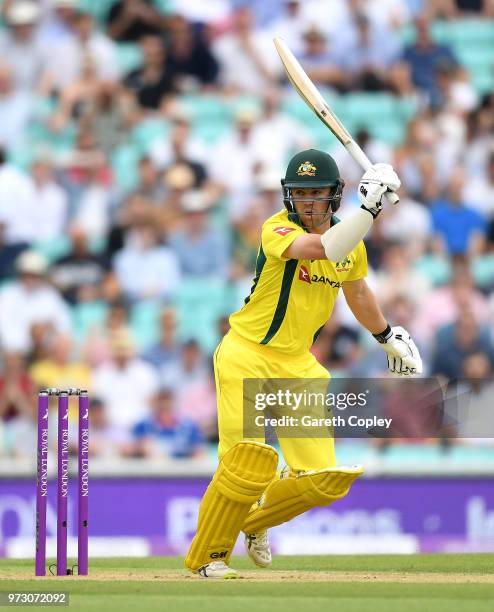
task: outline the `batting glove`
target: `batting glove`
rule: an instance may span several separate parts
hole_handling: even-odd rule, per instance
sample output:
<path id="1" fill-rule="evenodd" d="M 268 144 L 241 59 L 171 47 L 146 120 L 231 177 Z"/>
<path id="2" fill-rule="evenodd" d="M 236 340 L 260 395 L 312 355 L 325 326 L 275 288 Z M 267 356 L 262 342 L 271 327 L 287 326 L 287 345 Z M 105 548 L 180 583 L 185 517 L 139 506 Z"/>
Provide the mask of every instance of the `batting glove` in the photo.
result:
<path id="1" fill-rule="evenodd" d="M 401 376 L 414 376 L 422 373 L 423 369 L 422 362 L 419 352 L 414 342 L 407 331 L 403 327 L 397 326 L 392 328 L 389 326 L 380 334 L 374 334 L 374 336 L 387 354 L 388 366 L 391 373 Z"/>
<path id="2" fill-rule="evenodd" d="M 358 194 L 361 207 L 370 212 L 375 219 L 382 209 L 382 197 L 385 192 L 395 192 L 401 185 L 401 181 L 391 165 L 383 163 L 378 163 L 371 166 L 364 174 L 358 186 Z"/>

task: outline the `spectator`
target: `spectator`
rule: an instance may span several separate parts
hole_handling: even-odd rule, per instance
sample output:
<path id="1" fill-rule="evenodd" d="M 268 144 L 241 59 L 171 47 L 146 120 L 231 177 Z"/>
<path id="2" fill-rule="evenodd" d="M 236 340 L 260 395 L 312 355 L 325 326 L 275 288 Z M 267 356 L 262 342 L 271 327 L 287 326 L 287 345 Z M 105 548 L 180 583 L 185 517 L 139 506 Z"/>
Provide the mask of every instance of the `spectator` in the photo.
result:
<path id="1" fill-rule="evenodd" d="M 113 224 L 107 237 L 107 246 L 105 256 L 108 261 L 111 261 L 116 252 L 123 248 L 128 238 L 133 230 L 143 224 L 154 224 L 156 220 L 156 211 L 154 206 L 138 194 L 131 193 L 117 211 L 113 220 Z"/>
<path id="2" fill-rule="evenodd" d="M 446 285 L 433 290 L 427 294 L 417 310 L 416 327 L 418 342 L 430 343 L 438 330 L 442 327 L 452 323 L 460 317 L 460 313 L 467 310 L 474 313 L 479 324 L 486 324 L 489 316 L 488 304 L 485 298 L 475 287 L 466 262 L 457 260 L 454 264 L 450 282 Z"/>
<path id="3" fill-rule="evenodd" d="M 33 180 L 36 209 L 32 211 L 32 220 L 33 224 L 36 229 L 36 238 L 40 241 L 44 241 L 55 240 L 63 236 L 68 218 L 68 199 L 65 190 L 59 185 L 54 176 L 52 166 L 46 154 L 35 159 L 31 169 L 31 175 Z"/>
<path id="4" fill-rule="evenodd" d="M 253 137 L 259 156 L 259 160 L 265 171 L 269 170 L 277 172 L 281 176 L 286 162 L 292 151 L 306 149 L 313 145 L 313 138 L 302 123 L 296 120 L 283 110 L 281 105 L 282 99 L 280 90 L 271 88 L 262 93 L 262 112 L 254 124 L 253 131 Z"/>
<path id="5" fill-rule="evenodd" d="M 158 379 L 153 367 L 135 356 L 134 345 L 131 338 L 124 330 L 119 330 L 111 339 L 111 359 L 94 370 L 93 375 L 93 388 L 95 396 L 101 399 L 107 409 L 108 425 L 115 431 L 115 435 L 121 435 L 123 440 L 129 435 L 133 427 L 139 422 L 149 416 L 151 408 L 151 400 L 158 388 Z"/>
<path id="6" fill-rule="evenodd" d="M 193 340 L 188 340 L 181 348 L 179 360 L 170 362 L 161 369 L 161 381 L 162 385 L 173 390 L 177 394 L 186 394 L 192 385 L 207 380 L 208 374 L 208 370 L 205 357 L 197 341 Z"/>
<path id="7" fill-rule="evenodd" d="M 167 20 L 153 5 L 152 0 L 118 0 L 112 3 L 107 18 L 107 33 L 113 39 L 119 42 L 139 42 L 145 35 L 159 35 L 166 26 Z"/>
<path id="8" fill-rule="evenodd" d="M 178 87 L 185 92 L 191 87 L 215 84 L 219 69 L 218 64 L 201 32 L 194 31 L 193 26 L 183 16 L 176 15 L 171 18 L 168 28 L 167 61 L 168 70 L 177 75 Z"/>
<path id="9" fill-rule="evenodd" d="M 278 36 L 282 38 L 297 57 L 301 54 L 303 46 L 303 34 L 307 24 L 303 17 L 302 12 L 304 3 L 300 0 L 283 0 L 283 5 L 282 9 L 270 27 L 272 33 L 272 37 Z"/>
<path id="10" fill-rule="evenodd" d="M 137 122 L 140 110 L 133 92 L 122 88 L 114 83 L 100 81 L 93 104 L 86 107 L 85 119 L 90 123 L 93 133 L 97 134 L 99 147 L 108 159 L 118 146 L 126 143 L 134 126 Z"/>
<path id="11" fill-rule="evenodd" d="M 17 278 L 13 283 L 0 288 L 0 345 L 6 351 L 18 351 L 25 354 L 32 346 L 31 327 L 37 323 L 50 323 L 57 332 L 68 334 L 71 330 L 70 313 L 59 293 L 49 285 L 46 278 L 47 270 L 47 264 L 44 258 L 34 251 L 28 250 L 17 257 L 16 264 Z"/>
<path id="12" fill-rule="evenodd" d="M 0 113 L 2 117 L 2 121 L 0 124 L 0 146 L 10 149 L 21 146 L 26 136 L 26 131 L 34 112 L 33 95 L 31 91 L 14 88 L 14 76 L 12 68 L 10 65 L 4 63 L 0 65 Z"/>
<path id="13" fill-rule="evenodd" d="M 349 375 L 353 368 L 358 364 L 362 357 L 362 350 L 359 344 L 359 333 L 355 330 L 345 325 L 335 316 L 330 319 L 327 323 L 320 331 L 315 341 L 312 351 L 321 362 L 327 364 L 333 370 L 337 369 L 343 376 Z"/>
<path id="14" fill-rule="evenodd" d="M 90 371 L 87 365 L 78 360 L 73 353 L 72 341 L 69 336 L 58 335 L 52 345 L 49 357 L 41 361 L 35 362 L 30 369 L 30 373 L 38 388 L 70 388 L 91 389 L 91 380 Z"/>
<path id="15" fill-rule="evenodd" d="M 184 196 L 182 204 L 184 213 L 183 228 L 171 232 L 169 238 L 169 245 L 175 253 L 180 263 L 180 267 L 184 276 L 210 277 L 225 278 L 228 268 L 228 246 L 226 236 L 217 232 L 212 226 L 208 217 L 208 203 L 204 192 L 194 191 Z"/>
<path id="16" fill-rule="evenodd" d="M 424 250 L 431 232 L 431 221 L 429 213 L 425 206 L 408 196 L 403 186 L 400 191 L 400 206 L 390 207 L 386 215 L 382 217 L 380 228 L 383 238 L 390 243 L 399 243 L 409 248 L 413 249 L 413 253 L 415 257 L 419 256 Z"/>
<path id="17" fill-rule="evenodd" d="M 225 189 L 231 198 L 230 205 L 230 214 L 232 218 L 237 218 L 245 213 L 245 208 L 251 195 L 256 170 L 260 169 L 265 152 L 260 150 L 255 133 L 256 122 L 258 118 L 257 113 L 254 109 L 244 107 L 237 110 L 235 117 L 235 130 L 229 133 L 217 143 L 209 158 L 208 171 L 211 178 Z"/>
<path id="18" fill-rule="evenodd" d="M 64 169 L 61 172 L 61 179 L 69 194 L 70 200 L 70 207 L 73 212 L 71 221 L 95 239 L 103 239 L 108 229 L 110 208 L 110 190 L 112 179 L 111 168 L 98 143 L 97 136 L 91 127 L 81 125 L 74 148 L 69 151 L 59 159 L 59 166 Z"/>
<path id="19" fill-rule="evenodd" d="M 167 69 L 165 48 L 162 40 L 159 36 L 151 35 L 147 35 L 141 39 L 141 45 L 143 56 L 143 66 L 127 75 L 124 80 L 124 85 L 134 92 L 141 107 L 149 111 L 156 110 L 160 107 L 162 101 L 165 96 L 174 92 L 176 88 L 175 83 L 176 75 Z"/>
<path id="20" fill-rule="evenodd" d="M 345 77 L 341 69 L 342 59 L 336 44 L 328 47 L 327 38 L 326 34 L 316 26 L 311 25 L 304 33 L 304 50 L 300 59 L 308 75 L 316 85 L 327 85 L 341 90 L 345 90 Z"/>
<path id="21" fill-rule="evenodd" d="M 56 42 L 66 41 L 72 39 L 78 14 L 77 8 L 78 0 L 51 0 L 51 10 L 46 16 L 41 25 L 41 36 L 43 44 L 48 46 Z"/>
<path id="22" fill-rule="evenodd" d="M 465 180 L 462 170 L 458 169 L 452 177 L 446 197 L 435 202 L 431 207 L 431 215 L 435 233 L 441 240 L 448 252 L 454 255 L 475 255 L 482 251 L 485 241 L 485 237 L 487 229 L 485 219 L 475 210 L 468 205 L 463 199 L 463 192 Z"/>
<path id="23" fill-rule="evenodd" d="M 455 66 L 457 62 L 451 50 L 445 45 L 436 44 L 431 38 L 429 21 L 425 15 L 419 15 L 415 19 L 416 40 L 414 44 L 406 48 L 403 55 L 403 60 L 409 64 L 411 68 L 412 80 L 416 87 L 426 95 L 428 101 L 432 106 L 436 106 L 440 101 L 440 93 L 438 88 L 437 77 L 438 71 L 441 66 Z"/>
<path id="24" fill-rule="evenodd" d="M 249 291 L 253 272 L 255 268 L 259 247 L 259 238 L 262 225 L 267 217 L 264 202 L 259 198 L 251 201 L 246 215 L 238 219 L 234 226 L 234 230 L 232 236 L 232 277 L 236 279 L 246 277 L 248 285 L 247 290 L 247 294 Z"/>
<path id="25" fill-rule="evenodd" d="M 492 224 L 494 220 L 494 150 L 490 155 L 484 167 L 485 171 L 472 178 L 467 186 L 465 182 L 463 193 L 463 199 L 469 202 L 471 207 L 475 210 Z"/>
<path id="26" fill-rule="evenodd" d="M 73 305 L 81 301 L 90 301 L 99 297 L 99 289 L 106 271 L 102 258 L 91 253 L 89 248 L 88 237 L 85 232 L 76 226 L 69 230 L 73 248 L 69 254 L 57 260 L 52 266 L 51 277 L 55 285 L 69 304 Z"/>
<path id="27" fill-rule="evenodd" d="M 220 83 L 230 90 L 256 94 L 268 86 L 272 85 L 281 73 L 280 63 L 270 37 L 268 33 L 254 29 L 253 13 L 248 6 L 244 5 L 234 9 L 232 16 L 232 31 L 219 37 L 213 46 L 213 52 L 220 65 Z"/>
<path id="28" fill-rule="evenodd" d="M 0 444 L 0 456 L 5 454 L 17 457 L 29 457 L 35 443 L 36 432 L 34 420 L 35 414 L 35 385 L 26 371 L 24 357 L 19 353 L 5 353 L 3 357 L 3 367 L 0 373 L 0 429 L 3 423 L 3 444 Z"/>
<path id="29" fill-rule="evenodd" d="M 396 36 L 392 30 L 383 26 L 379 27 L 374 23 L 363 13 L 358 13 L 354 16 L 355 34 L 344 48 L 341 61 L 343 73 L 349 76 L 348 82 L 352 90 L 357 89 L 368 91 L 378 91 L 388 89 L 388 70 L 398 58 L 400 51 L 400 46 Z"/>
<path id="30" fill-rule="evenodd" d="M 142 198 L 152 205 L 159 206 L 163 203 L 166 193 L 166 189 L 163 183 L 161 174 L 158 168 L 150 157 L 145 156 L 140 159 L 138 168 L 139 172 L 139 183 L 134 193 Z"/>
<path id="31" fill-rule="evenodd" d="M 179 349 L 177 341 L 177 324 L 175 312 L 172 308 L 168 307 L 163 310 L 160 315 L 160 320 L 159 341 L 142 355 L 143 359 L 148 362 L 156 368 L 159 369 L 177 360 L 179 356 Z"/>
<path id="32" fill-rule="evenodd" d="M 450 399 L 445 405 L 445 413 L 452 422 L 457 422 L 456 433 L 461 443 L 469 442 L 476 445 L 482 444 L 492 445 L 492 433 L 494 429 L 494 423 L 492 405 L 494 389 L 492 360 L 484 353 L 479 352 L 470 355 L 464 359 L 462 366 L 462 379 L 458 387 L 457 394 Z"/>
<path id="33" fill-rule="evenodd" d="M 173 250 L 159 244 L 155 229 L 151 224 L 143 224 L 133 232 L 124 248 L 116 254 L 113 264 L 115 272 L 124 293 L 129 300 L 164 298 L 169 298 L 175 289 L 180 279 L 180 262 Z"/>
<path id="34" fill-rule="evenodd" d="M 90 54 L 86 54 L 81 59 L 81 63 L 80 74 L 69 84 L 65 86 L 60 95 L 58 108 L 51 120 L 51 128 L 56 132 L 60 131 L 66 128 L 69 121 L 78 119 L 89 116 L 95 106 L 101 90 L 103 86 L 103 82 L 97 72 L 97 67 L 94 59 Z"/>
<path id="35" fill-rule="evenodd" d="M 112 459 L 126 453 L 128 448 L 131 443 L 131 436 L 129 432 L 123 432 L 109 425 L 106 408 L 103 402 L 98 398 L 91 398 L 89 409 L 89 427 L 90 431 L 89 442 L 89 452 L 92 457 Z M 76 435 L 74 418 L 73 423 L 74 437 L 70 431 L 70 436 L 74 440 Z"/>
<path id="36" fill-rule="evenodd" d="M 91 14 L 80 11 L 75 12 L 72 16 L 73 4 L 68 9 L 70 16 L 64 24 L 64 35 L 51 38 L 47 51 L 46 78 L 46 88 L 50 82 L 53 87 L 59 90 L 79 79 L 86 58 L 90 58 L 97 72 L 97 77 L 103 80 L 116 81 L 119 77 L 119 73 L 115 43 L 102 33 L 95 29 L 94 20 Z M 67 10 L 64 5 L 63 10 Z"/>
<path id="37" fill-rule="evenodd" d="M 32 221 L 36 214 L 37 205 L 35 189 L 31 178 L 21 170 L 7 161 L 5 150 L 0 145 L 0 268 L 0 278 L 5 278 L 13 274 L 13 264 L 17 256 L 31 244 L 36 235 L 36 227 Z"/>
<path id="38" fill-rule="evenodd" d="M 171 132 L 165 136 L 158 138 L 152 143 L 149 155 L 151 159 L 159 169 L 163 169 L 170 165 L 174 161 L 186 159 L 202 164 L 208 159 L 210 152 L 203 142 L 191 133 L 191 125 L 190 118 L 187 113 L 178 108 L 173 114 L 171 118 Z"/>
<path id="39" fill-rule="evenodd" d="M 44 57 L 43 46 L 38 34 L 37 27 L 40 17 L 40 9 L 37 3 L 31 0 L 18 0 L 7 5 L 6 20 L 7 28 L 0 33 L 0 57 L 7 58 L 13 73 L 13 85 L 16 90 L 33 91 L 39 86 L 44 66 Z"/>
<path id="40" fill-rule="evenodd" d="M 174 410 L 173 403 L 174 397 L 173 392 L 167 389 L 161 389 L 152 400 L 152 413 L 148 418 L 136 424 L 133 430 L 134 443 L 131 454 L 140 457 L 160 457 L 167 456 L 175 458 L 181 458 L 190 457 L 197 454 L 200 449 L 202 438 L 198 427 L 192 420 L 188 420 L 178 416 Z"/>
<path id="41" fill-rule="evenodd" d="M 455 322 L 439 330 L 435 340 L 435 347 L 431 374 L 436 375 L 442 375 L 451 380 L 459 379 L 463 371 L 465 359 L 470 356 L 480 352 L 488 358 L 492 369 L 494 362 L 494 348 L 490 340 L 487 328 L 479 326 L 473 312 L 469 310 L 464 310 Z"/>
<path id="42" fill-rule="evenodd" d="M 89 331 L 85 340 L 82 352 L 84 356 L 84 361 L 89 364 L 94 368 L 110 360 L 111 356 L 111 347 L 112 339 L 121 334 L 130 334 L 129 325 L 129 309 L 126 302 L 116 300 L 109 302 L 108 307 L 104 321 L 100 324 L 94 325 Z"/>
<path id="43" fill-rule="evenodd" d="M 6 421 L 16 416 L 23 415 L 30 419 L 34 416 L 34 402 L 35 386 L 33 381 L 27 372 L 24 358 L 21 353 L 5 353 L 3 356 L 3 366 L 0 375 L 0 418 Z"/>
<path id="44" fill-rule="evenodd" d="M 384 250 L 380 268 L 377 272 L 375 281 L 377 285 L 377 290 L 380 297 L 384 302 L 394 299 L 398 295 L 406 296 L 410 299 L 421 303 L 429 293 L 430 289 L 430 284 L 428 280 L 412 268 L 412 253 L 406 249 L 399 243 L 389 243 Z"/>
<path id="45" fill-rule="evenodd" d="M 210 366 L 209 375 L 204 377 L 199 378 L 196 382 L 192 382 L 182 393 L 178 392 L 177 410 L 176 410 L 178 417 L 194 422 L 199 428 L 203 438 L 209 441 L 213 442 L 217 440 L 217 425 L 216 392 L 214 374 L 213 368 Z"/>

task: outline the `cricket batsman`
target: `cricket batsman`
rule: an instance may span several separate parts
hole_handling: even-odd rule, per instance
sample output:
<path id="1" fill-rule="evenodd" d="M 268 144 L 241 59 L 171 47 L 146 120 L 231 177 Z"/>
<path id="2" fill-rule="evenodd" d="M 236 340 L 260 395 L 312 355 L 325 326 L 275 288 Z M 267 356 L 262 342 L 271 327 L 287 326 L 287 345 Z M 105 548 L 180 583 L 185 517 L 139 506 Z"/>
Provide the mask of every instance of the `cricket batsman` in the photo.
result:
<path id="1" fill-rule="evenodd" d="M 330 374 L 309 351 L 319 331 L 330 318 L 340 286 L 349 306 L 359 323 L 371 333 L 386 353 L 389 370 L 396 375 L 414 376 L 423 370 L 420 355 L 410 335 L 401 327 L 392 327 L 384 317 L 375 296 L 366 284 L 367 260 L 363 239 L 381 210 L 383 194 L 397 190 L 402 183 L 389 164 L 376 164 L 366 171 L 357 187 L 361 207 L 341 221 L 334 216 L 340 205 L 344 184 L 334 159 L 322 151 L 310 149 L 299 153 L 292 158 L 281 181 L 285 208 L 263 223 L 253 285 L 243 307 L 229 317 L 231 328 L 215 350 L 214 365 L 217 396 L 219 436 L 219 466 L 201 502 L 197 530 L 185 560 L 186 568 L 206 578 L 234 578 L 238 575 L 229 565 L 232 550 L 240 532 L 244 533 L 247 552 L 256 565 L 267 568 L 272 561 L 267 530 L 315 507 L 329 505 L 347 494 L 353 482 L 364 470 L 360 467 L 337 467 L 332 436 L 279 438 L 279 443 L 287 467 L 277 476 L 278 454 L 274 448 L 257 439 L 243 439 L 243 379 L 293 378 L 330 380 Z"/>

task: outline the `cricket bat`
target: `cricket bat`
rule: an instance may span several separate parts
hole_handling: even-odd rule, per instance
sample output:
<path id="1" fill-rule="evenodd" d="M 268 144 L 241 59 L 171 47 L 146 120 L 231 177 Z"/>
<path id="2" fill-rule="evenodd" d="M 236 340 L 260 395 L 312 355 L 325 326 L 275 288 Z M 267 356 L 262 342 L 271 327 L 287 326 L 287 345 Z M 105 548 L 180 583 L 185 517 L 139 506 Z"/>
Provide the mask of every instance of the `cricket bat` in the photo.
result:
<path id="1" fill-rule="evenodd" d="M 286 71 L 288 78 L 298 93 L 307 105 L 343 145 L 356 162 L 365 170 L 369 169 L 372 163 L 362 149 L 355 141 L 341 122 L 328 105 L 321 94 L 305 72 L 300 64 L 282 38 L 276 37 L 274 43 Z M 396 193 L 387 192 L 385 196 L 392 205 L 398 203 L 399 199 Z"/>

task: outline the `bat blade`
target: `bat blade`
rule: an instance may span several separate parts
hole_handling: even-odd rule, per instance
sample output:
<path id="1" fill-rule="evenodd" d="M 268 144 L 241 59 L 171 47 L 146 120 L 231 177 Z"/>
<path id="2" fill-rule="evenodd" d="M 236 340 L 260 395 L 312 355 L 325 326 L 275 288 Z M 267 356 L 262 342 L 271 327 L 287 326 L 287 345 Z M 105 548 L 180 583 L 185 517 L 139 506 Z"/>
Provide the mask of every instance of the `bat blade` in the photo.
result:
<path id="1" fill-rule="evenodd" d="M 277 37 L 274 41 L 275 46 L 286 71 L 288 77 L 295 89 L 317 116 L 345 146 L 353 139 L 344 126 L 330 108 L 316 87 L 307 75 L 296 58 L 283 40 Z"/>
<path id="2" fill-rule="evenodd" d="M 369 169 L 372 164 L 366 154 L 355 141 L 324 99 L 323 97 L 286 44 L 281 38 L 275 37 L 274 43 L 285 69 L 288 78 L 298 93 L 308 106 L 346 148 L 349 153 L 364 170 Z M 392 191 L 384 194 L 390 203 L 395 204 L 399 201 L 398 195 Z"/>

